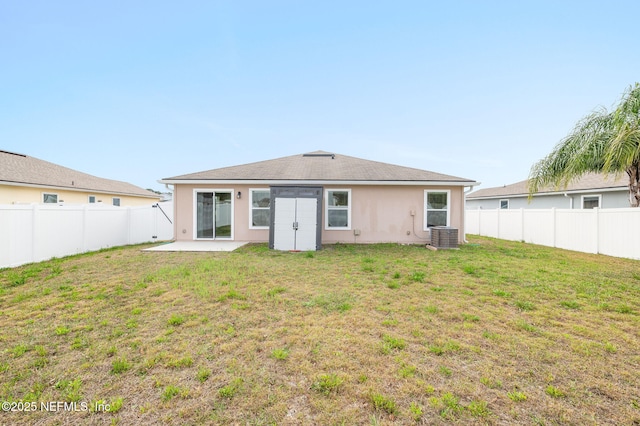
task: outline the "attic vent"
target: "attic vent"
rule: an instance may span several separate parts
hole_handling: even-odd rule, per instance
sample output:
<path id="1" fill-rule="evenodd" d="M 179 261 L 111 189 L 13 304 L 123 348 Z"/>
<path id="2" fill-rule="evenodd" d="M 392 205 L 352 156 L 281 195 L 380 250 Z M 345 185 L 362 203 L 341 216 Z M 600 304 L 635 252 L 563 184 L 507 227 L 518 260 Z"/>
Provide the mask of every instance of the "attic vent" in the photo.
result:
<path id="1" fill-rule="evenodd" d="M 332 159 L 336 158 L 334 153 L 306 153 L 302 155 L 304 156 L 302 157 L 329 157 Z"/>

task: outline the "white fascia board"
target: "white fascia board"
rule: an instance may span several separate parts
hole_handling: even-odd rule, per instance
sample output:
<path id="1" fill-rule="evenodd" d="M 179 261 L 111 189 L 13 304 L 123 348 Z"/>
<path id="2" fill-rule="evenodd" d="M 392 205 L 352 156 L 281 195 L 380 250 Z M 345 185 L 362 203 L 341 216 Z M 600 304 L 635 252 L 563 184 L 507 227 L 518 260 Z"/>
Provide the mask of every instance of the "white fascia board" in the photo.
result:
<path id="1" fill-rule="evenodd" d="M 117 195 L 146 198 L 161 198 L 159 194 L 157 196 L 137 194 L 114 191 L 110 191 L 100 190 L 89 188 L 73 187 L 57 186 L 42 184 L 33 184 L 16 182 L 4 181 L 0 181 L 0 185 L 23 187 L 37 188 L 45 190 L 59 190 L 81 192 L 87 192 L 99 194 Z"/>
<path id="2" fill-rule="evenodd" d="M 356 181 L 334 180 L 205 180 L 186 180 L 162 179 L 157 182 L 164 184 L 182 184 L 205 185 L 236 185 L 240 184 L 255 185 L 349 185 L 354 186 L 358 185 L 365 186 L 377 185 L 410 186 L 456 186 L 465 187 L 478 185 L 478 183 L 466 181 L 461 182 L 457 181 Z"/>

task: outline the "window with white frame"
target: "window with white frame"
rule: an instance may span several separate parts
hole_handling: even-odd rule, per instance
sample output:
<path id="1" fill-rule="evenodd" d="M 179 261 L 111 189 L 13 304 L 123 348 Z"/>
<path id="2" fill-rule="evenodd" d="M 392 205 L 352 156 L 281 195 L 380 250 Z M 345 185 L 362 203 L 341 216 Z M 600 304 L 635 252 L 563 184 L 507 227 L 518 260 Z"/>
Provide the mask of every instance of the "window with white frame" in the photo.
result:
<path id="1" fill-rule="evenodd" d="M 88 203 L 96 203 L 96 196 L 92 195 L 89 195 L 88 198 Z"/>
<path id="2" fill-rule="evenodd" d="M 268 189 L 250 189 L 250 229 L 268 229 L 270 224 L 270 190 Z"/>
<path id="3" fill-rule="evenodd" d="M 121 202 L 120 198 L 116 197 L 114 197 L 113 196 L 112 201 L 113 206 L 120 206 L 120 200 Z"/>
<path id="4" fill-rule="evenodd" d="M 325 193 L 325 229 L 330 230 L 349 230 L 351 226 L 351 189 L 328 189 Z"/>
<path id="5" fill-rule="evenodd" d="M 43 193 L 43 203 L 58 203 L 58 194 L 52 193 Z"/>
<path id="6" fill-rule="evenodd" d="M 590 196 L 583 195 L 582 198 L 582 208 L 584 209 L 588 209 L 599 208 L 601 203 L 601 195 L 588 195 Z"/>
<path id="7" fill-rule="evenodd" d="M 507 199 L 502 199 L 504 200 L 500 200 L 500 209 L 509 209 L 509 200 Z"/>
<path id="8" fill-rule="evenodd" d="M 424 229 L 436 226 L 449 226 L 450 222 L 450 190 L 425 190 L 425 200 Z"/>

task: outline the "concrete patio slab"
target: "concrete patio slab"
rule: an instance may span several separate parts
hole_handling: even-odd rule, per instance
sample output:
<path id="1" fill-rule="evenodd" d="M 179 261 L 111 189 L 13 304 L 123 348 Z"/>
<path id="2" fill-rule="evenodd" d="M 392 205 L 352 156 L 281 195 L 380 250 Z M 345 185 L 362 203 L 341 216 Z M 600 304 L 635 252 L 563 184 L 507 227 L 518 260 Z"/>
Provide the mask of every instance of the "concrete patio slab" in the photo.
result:
<path id="1" fill-rule="evenodd" d="M 199 252 L 213 252 L 217 251 L 228 252 L 232 251 L 247 244 L 247 242 L 227 241 L 178 241 L 164 244 L 150 248 L 144 249 L 144 251 L 161 251 L 180 252 L 184 251 Z"/>

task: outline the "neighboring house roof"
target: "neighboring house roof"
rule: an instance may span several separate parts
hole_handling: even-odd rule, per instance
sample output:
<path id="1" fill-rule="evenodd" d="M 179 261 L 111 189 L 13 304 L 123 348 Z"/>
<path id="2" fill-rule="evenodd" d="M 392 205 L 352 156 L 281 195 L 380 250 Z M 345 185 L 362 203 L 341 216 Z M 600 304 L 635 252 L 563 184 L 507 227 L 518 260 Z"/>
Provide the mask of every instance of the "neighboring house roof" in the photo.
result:
<path id="1" fill-rule="evenodd" d="M 159 199 L 158 195 L 129 183 L 125 182 L 101 178 L 84 173 L 29 156 L 0 150 L 0 184 L 10 185 L 33 186 L 102 193 L 126 195 Z"/>
<path id="2" fill-rule="evenodd" d="M 601 174 L 589 173 L 576 180 L 569 183 L 567 187 L 545 187 L 538 191 L 535 195 L 548 195 L 562 193 L 591 192 L 599 190 L 627 190 L 626 176 L 609 176 Z M 524 180 L 516 183 L 499 187 L 486 188 L 475 191 L 467 195 L 467 200 L 476 199 L 507 198 L 509 197 L 528 196 L 528 180 Z"/>
<path id="3" fill-rule="evenodd" d="M 478 183 L 472 180 L 428 171 L 373 161 L 322 151 L 317 151 L 309 153 L 295 155 L 265 161 L 216 169 L 166 178 L 159 182 L 166 183 L 197 183 L 201 181 L 213 181 L 222 182 L 229 181 L 283 183 L 315 183 L 338 182 L 356 184 L 437 184 L 463 186 L 477 185 Z"/>

